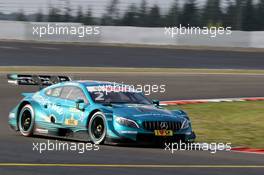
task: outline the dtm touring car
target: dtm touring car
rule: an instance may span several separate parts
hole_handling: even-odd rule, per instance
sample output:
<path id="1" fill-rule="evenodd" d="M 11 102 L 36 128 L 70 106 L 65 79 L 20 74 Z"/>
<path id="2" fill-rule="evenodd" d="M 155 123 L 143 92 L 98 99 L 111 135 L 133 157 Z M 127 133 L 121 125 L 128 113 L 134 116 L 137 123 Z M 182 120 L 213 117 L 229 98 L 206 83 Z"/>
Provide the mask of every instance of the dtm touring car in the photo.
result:
<path id="1" fill-rule="evenodd" d="M 32 85 L 39 86 L 40 90 L 34 93 L 21 93 L 24 97 L 12 110 L 9 114 L 9 124 L 14 131 L 18 131 L 24 136 L 40 135 L 85 141 L 97 144 L 110 143 L 119 143 L 154 144 L 163 143 L 169 141 L 173 142 L 176 141 L 193 142 L 196 136 L 192 129 L 191 123 L 190 119 L 184 111 L 180 110 L 174 110 L 170 111 L 162 108 L 158 101 L 151 101 L 145 97 L 143 93 L 139 92 L 125 91 L 104 91 L 101 87 L 110 87 L 114 84 L 111 82 L 95 81 L 91 80 L 73 81 L 68 76 L 33 75 L 7 74 L 8 82 L 17 85 Z"/>

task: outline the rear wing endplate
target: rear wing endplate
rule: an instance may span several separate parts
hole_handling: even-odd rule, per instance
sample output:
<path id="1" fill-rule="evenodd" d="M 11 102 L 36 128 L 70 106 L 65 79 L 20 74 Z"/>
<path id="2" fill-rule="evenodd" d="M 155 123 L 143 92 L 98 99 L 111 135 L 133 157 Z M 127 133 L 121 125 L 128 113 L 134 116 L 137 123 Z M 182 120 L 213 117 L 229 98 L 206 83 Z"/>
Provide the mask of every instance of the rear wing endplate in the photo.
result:
<path id="1" fill-rule="evenodd" d="M 17 74 L 7 74 L 8 83 L 18 85 L 26 85 L 41 86 L 39 87 L 45 86 L 49 86 L 57 83 L 71 81 L 71 78 L 67 76 L 63 76 L 59 75 L 58 76 L 50 75 L 35 75 Z"/>

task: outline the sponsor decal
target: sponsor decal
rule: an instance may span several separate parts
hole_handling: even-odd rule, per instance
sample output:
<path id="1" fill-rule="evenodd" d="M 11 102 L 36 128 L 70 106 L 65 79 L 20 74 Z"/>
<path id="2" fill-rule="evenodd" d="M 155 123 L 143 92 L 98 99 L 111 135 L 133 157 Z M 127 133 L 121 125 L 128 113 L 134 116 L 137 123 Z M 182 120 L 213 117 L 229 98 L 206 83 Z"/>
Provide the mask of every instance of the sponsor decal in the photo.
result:
<path id="1" fill-rule="evenodd" d="M 49 107 L 49 108 L 53 110 L 60 115 L 63 115 L 64 111 L 63 113 L 63 108 L 54 104 L 46 98 L 42 96 L 38 93 L 36 93 L 33 97 L 33 99 L 37 102 L 42 105 L 50 104 Z"/>
<path id="2" fill-rule="evenodd" d="M 36 128 L 35 131 L 39 133 L 46 134 L 48 134 L 48 130 L 39 128 Z"/>
<path id="3" fill-rule="evenodd" d="M 46 98 L 45 98 L 38 93 L 36 93 L 33 97 L 33 99 L 42 105 L 48 104 L 51 102 Z"/>
<path id="4" fill-rule="evenodd" d="M 79 121 L 83 122 L 85 118 L 85 116 L 83 112 L 76 108 L 69 108 L 69 112 L 71 112 L 71 113 L 78 113 L 77 115 L 78 115 L 79 119 L 78 119 Z M 78 114 L 79 114 L 79 115 Z"/>
<path id="5" fill-rule="evenodd" d="M 76 120 L 74 119 L 74 115 L 72 114 L 70 119 L 66 119 L 65 122 L 66 125 L 75 126 L 79 125 L 78 124 L 78 120 Z"/>
<path id="6" fill-rule="evenodd" d="M 81 111 L 76 108 L 69 108 L 69 112 L 78 113 Z"/>
<path id="7" fill-rule="evenodd" d="M 154 132 L 156 137 L 157 136 L 173 136 L 173 131 L 171 130 L 166 130 L 162 129 L 164 130 L 155 130 Z"/>
<path id="8" fill-rule="evenodd" d="M 92 92 L 102 91 L 105 90 L 100 87 L 102 86 L 88 86 L 87 89 L 89 92 Z"/>
<path id="9" fill-rule="evenodd" d="M 82 123 L 84 121 L 85 117 L 85 116 L 86 115 L 83 114 L 79 115 L 79 119 Z"/>
<path id="10" fill-rule="evenodd" d="M 58 106 L 54 104 L 51 104 L 50 109 L 54 110 L 54 111 L 60 115 L 63 115 L 64 112 L 62 107 Z"/>

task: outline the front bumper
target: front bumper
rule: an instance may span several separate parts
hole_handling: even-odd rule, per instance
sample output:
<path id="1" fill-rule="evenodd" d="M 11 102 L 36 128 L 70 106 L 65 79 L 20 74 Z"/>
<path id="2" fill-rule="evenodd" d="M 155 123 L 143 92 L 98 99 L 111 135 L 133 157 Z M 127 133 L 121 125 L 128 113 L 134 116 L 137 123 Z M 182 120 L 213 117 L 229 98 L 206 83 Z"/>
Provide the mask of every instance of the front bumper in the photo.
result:
<path id="1" fill-rule="evenodd" d="M 8 123 L 11 129 L 12 129 L 16 131 L 18 130 L 17 121 L 16 116 L 16 112 L 15 114 L 14 110 L 10 112 L 8 118 Z"/>
<path id="2" fill-rule="evenodd" d="M 153 134 L 147 133 L 139 133 L 135 134 L 135 138 L 137 139 L 131 139 L 127 137 L 123 137 L 115 138 L 107 137 L 106 139 L 106 143 L 115 144 L 128 144 L 147 145 L 159 145 L 165 143 L 180 142 L 178 141 L 187 142 L 194 142 L 196 136 L 194 132 L 190 132 L 189 134 L 176 134 L 172 136 L 165 137 L 159 136 L 155 136 L 153 132 Z"/>
<path id="3" fill-rule="evenodd" d="M 181 128 L 181 126 L 176 125 L 178 121 L 165 121 L 168 122 L 168 129 L 166 130 L 170 130 L 173 131 L 173 136 L 155 136 L 155 130 L 160 130 L 160 128 L 154 127 L 158 124 L 154 121 L 149 121 L 153 123 L 147 124 L 142 122 L 144 121 L 136 121 L 139 126 L 138 128 L 133 127 L 129 127 L 119 123 L 114 119 L 115 120 L 108 121 L 108 125 L 107 128 L 108 128 L 106 140 L 107 143 L 128 143 L 145 144 L 149 145 L 150 144 L 155 144 L 167 142 L 176 142 L 180 141 L 185 142 L 194 142 L 196 136 L 192 129 L 191 124 L 189 124 L 189 127 L 185 128 Z M 169 122 L 173 122 L 174 123 L 169 123 Z M 163 121 L 159 121 L 157 122 L 161 122 Z M 148 126 L 153 126 L 151 127 Z"/>

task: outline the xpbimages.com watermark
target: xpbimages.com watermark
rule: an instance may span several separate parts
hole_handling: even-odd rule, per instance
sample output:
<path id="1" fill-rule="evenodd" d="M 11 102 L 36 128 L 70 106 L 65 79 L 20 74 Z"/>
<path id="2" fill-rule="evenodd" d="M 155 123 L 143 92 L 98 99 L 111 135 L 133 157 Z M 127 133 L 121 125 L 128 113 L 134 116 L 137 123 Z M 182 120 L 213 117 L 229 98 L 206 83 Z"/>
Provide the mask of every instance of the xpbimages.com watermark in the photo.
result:
<path id="1" fill-rule="evenodd" d="M 76 152 L 80 154 L 82 154 L 89 151 L 97 151 L 100 149 L 99 145 L 90 143 L 76 142 L 67 142 L 57 141 L 59 140 L 53 141 L 48 140 L 45 142 L 33 142 L 32 145 L 32 150 L 37 152 L 41 154 L 42 153 L 47 151 L 50 152 L 59 151 Z"/>
<path id="2" fill-rule="evenodd" d="M 232 27 L 196 27 L 188 25 L 187 26 L 183 26 L 180 24 L 179 26 L 169 27 L 165 27 L 164 30 L 164 34 L 172 38 L 176 37 L 180 35 L 203 35 L 207 36 L 211 38 L 215 38 L 218 36 L 228 36 L 232 34 Z"/>
<path id="3" fill-rule="evenodd" d="M 124 82 L 120 83 L 122 84 L 114 82 L 113 84 L 107 85 L 102 85 L 98 86 L 98 91 L 104 92 L 107 94 L 111 92 L 128 92 L 139 93 L 143 93 L 148 96 L 154 93 L 165 93 L 166 91 L 166 85 L 164 84 L 141 84 L 127 85 L 122 83 Z"/>
<path id="4" fill-rule="evenodd" d="M 172 155 L 173 154 L 178 151 L 188 151 L 195 150 L 208 151 L 213 154 L 214 154 L 218 151 L 231 151 L 231 143 L 187 143 L 180 141 L 179 142 L 171 143 L 165 143 L 165 151 L 169 151 Z"/>
<path id="5" fill-rule="evenodd" d="M 50 23 L 46 24 L 37 24 L 32 26 L 32 35 L 41 38 L 47 36 L 73 36 L 78 38 L 82 38 L 93 35 L 98 35 L 101 33 L 100 28 L 99 26 L 89 26 L 77 25 L 72 25 L 60 23 Z"/>

